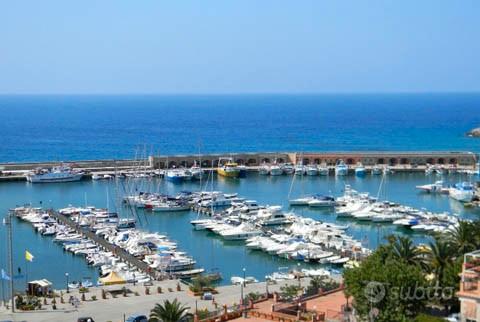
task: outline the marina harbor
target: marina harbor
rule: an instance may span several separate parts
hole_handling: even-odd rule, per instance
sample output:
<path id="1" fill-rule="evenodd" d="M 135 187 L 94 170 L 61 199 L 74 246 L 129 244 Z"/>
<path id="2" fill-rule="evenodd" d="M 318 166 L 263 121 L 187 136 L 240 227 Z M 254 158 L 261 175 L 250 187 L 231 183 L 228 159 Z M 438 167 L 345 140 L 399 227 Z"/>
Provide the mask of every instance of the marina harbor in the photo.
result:
<path id="1" fill-rule="evenodd" d="M 0 18 L 8 28 L 2 28 L 0 72 L 0 322 L 480 322 L 480 42 L 480 2 L 320 1 L 295 2 L 195 1 L 119 1 L 72 2 L 47 0 L 28 3 L 5 2 Z"/>
<path id="2" fill-rule="evenodd" d="M 348 166 L 342 159 L 325 171 L 322 164 L 279 163 L 277 158 L 246 171 L 230 157 L 224 157 L 224 163 L 214 168 L 203 169 L 194 163 L 190 168 L 152 169 L 147 166 L 138 166 L 123 173 L 115 170 L 112 174 L 97 172 L 88 179 L 75 177 L 82 171 L 65 165 L 29 173 L 27 182 L 4 182 L 0 188 L 24 191 L 14 202 L 16 206 L 9 209 L 13 230 L 17 232 L 13 237 L 13 248 L 18 250 L 18 233 L 39 240 L 37 246 L 28 243 L 25 247 L 35 259 L 25 268 L 22 253 L 14 252 L 13 267 L 27 271 L 29 279 L 45 278 L 57 288 L 74 292 L 84 288 L 108 288 L 114 285 L 147 285 L 177 280 L 187 289 L 199 275 L 207 278 L 217 285 L 255 285 L 263 283 L 281 284 L 296 283 L 299 275 L 306 281 L 310 278 L 329 278 L 340 281 L 344 268 L 356 268 L 391 234 L 411 237 L 419 245 L 426 245 L 435 234 L 446 234 L 456 228 L 460 220 L 468 220 L 476 217 L 478 166 L 460 167 L 450 165 L 428 164 L 413 171 L 399 171 L 393 166 L 375 164 L 369 168 L 360 162 Z M 52 272 L 39 272 L 35 267 L 52 256 L 65 259 Z M 51 195 L 65 190 L 59 200 L 39 200 L 43 193 Z M 22 277 L 12 280 L 17 292 L 23 289 Z M 37 195 L 33 202 L 20 197 L 30 191 Z M 47 183 L 37 178 L 48 177 Z M 9 294 L 5 292 L 2 297 L 8 300 Z M 229 169 L 219 171 L 222 166 Z"/>
<path id="3" fill-rule="evenodd" d="M 217 267 L 223 261 L 219 244 L 231 244 L 236 253 L 240 251 L 244 262 L 255 261 L 260 255 L 266 266 L 261 270 L 250 274 L 254 280 L 263 280 L 268 276 L 285 277 L 286 272 L 277 269 L 284 266 L 296 268 L 300 264 L 304 270 L 328 275 L 345 267 L 355 266 L 377 246 L 390 231 L 399 234 L 412 234 L 420 243 L 428 241 L 429 235 L 448 231 L 457 225 L 459 219 L 475 211 L 477 164 L 465 169 L 452 165 L 429 164 L 414 172 L 397 171 L 394 166 L 374 164 L 369 170 L 360 162 L 350 166 L 341 160 L 327 172 L 322 172 L 322 165 L 282 163 L 277 159 L 241 174 L 242 168 L 232 157 L 224 157 L 229 172 L 221 173 L 196 166 L 175 168 L 156 172 L 143 163 L 127 172 L 78 181 L 78 171 L 66 166 L 56 168 L 53 183 L 60 176 L 61 183 L 36 184 L 35 178 L 51 178 L 49 169 L 28 174 L 29 182 L 3 183 L 5 188 L 11 186 L 40 192 L 68 188 L 74 194 L 66 199 L 30 202 L 16 199 L 17 208 L 11 208 L 12 215 L 32 224 L 34 229 L 39 235 L 63 245 L 63 250 L 84 258 L 88 279 L 96 283 L 113 271 L 126 281 L 158 280 L 169 278 L 188 278 L 200 274 L 215 275 L 220 284 L 228 283 L 233 275 Z M 190 241 L 185 240 L 184 234 L 201 239 L 209 251 L 199 253 Z M 177 226 L 172 236 L 154 227 L 158 223 L 167 228 L 170 222 Z M 63 182 L 71 170 L 74 180 Z M 274 193 L 260 193 L 265 189 Z M 433 201 L 432 210 L 427 206 Z"/>

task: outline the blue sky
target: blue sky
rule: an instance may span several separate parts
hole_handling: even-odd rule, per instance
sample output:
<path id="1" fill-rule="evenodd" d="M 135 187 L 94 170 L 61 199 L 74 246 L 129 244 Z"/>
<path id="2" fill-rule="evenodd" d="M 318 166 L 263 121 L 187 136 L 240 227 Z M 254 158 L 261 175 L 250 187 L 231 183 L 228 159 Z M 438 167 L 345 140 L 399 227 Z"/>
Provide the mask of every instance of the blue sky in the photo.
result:
<path id="1" fill-rule="evenodd" d="M 2 1 L 0 12 L 0 93 L 240 93 L 417 92 L 480 91 L 480 1 L 407 0 L 397 1 L 269 1 L 209 1 L 147 1 L 67 1 L 63 0 L 21 1 Z"/>

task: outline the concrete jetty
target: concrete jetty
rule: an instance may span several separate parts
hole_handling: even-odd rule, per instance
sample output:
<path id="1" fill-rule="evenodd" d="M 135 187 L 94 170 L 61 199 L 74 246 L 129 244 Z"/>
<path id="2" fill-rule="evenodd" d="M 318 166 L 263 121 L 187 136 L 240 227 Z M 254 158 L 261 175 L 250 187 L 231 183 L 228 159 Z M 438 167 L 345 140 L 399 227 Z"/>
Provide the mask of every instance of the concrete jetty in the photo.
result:
<path id="1" fill-rule="evenodd" d="M 83 229 L 79 226 L 73 221 L 67 217 L 53 210 L 49 210 L 48 212 L 50 216 L 51 216 L 61 223 L 68 226 L 73 229 L 78 233 L 81 234 L 94 242 L 105 250 L 111 252 L 117 256 L 123 261 L 133 266 L 152 277 L 154 280 L 161 279 L 160 272 L 150 269 L 147 263 L 142 261 L 130 254 L 120 247 L 119 247 L 108 242 L 103 238 L 86 229 Z"/>
<path id="2" fill-rule="evenodd" d="M 447 167 L 453 166 L 460 170 L 462 169 L 469 170 L 474 169 L 478 161 L 478 157 L 475 153 L 466 151 L 355 151 L 341 151 L 337 152 L 274 152 L 228 153 L 193 155 L 154 155 L 144 159 L 130 160 L 126 159 L 120 160 L 91 160 L 60 162 L 49 161 L 45 162 L 15 163 L 0 163 L 0 181 L 14 181 L 25 180 L 25 174 L 37 168 L 51 168 L 62 163 L 69 164 L 73 169 L 84 171 L 88 179 L 93 173 L 106 174 L 113 174 L 119 172 L 150 171 L 192 166 L 196 164 L 201 166 L 205 171 L 211 171 L 217 168 L 220 158 L 230 157 L 237 163 L 245 166 L 247 171 L 256 171 L 261 164 L 278 163 L 297 163 L 301 162 L 305 165 L 312 164 L 324 164 L 333 169 L 337 161 L 342 160 L 352 169 L 358 163 L 362 163 L 368 171 L 375 165 L 387 165 L 395 171 L 406 172 L 423 171 L 427 164 Z"/>

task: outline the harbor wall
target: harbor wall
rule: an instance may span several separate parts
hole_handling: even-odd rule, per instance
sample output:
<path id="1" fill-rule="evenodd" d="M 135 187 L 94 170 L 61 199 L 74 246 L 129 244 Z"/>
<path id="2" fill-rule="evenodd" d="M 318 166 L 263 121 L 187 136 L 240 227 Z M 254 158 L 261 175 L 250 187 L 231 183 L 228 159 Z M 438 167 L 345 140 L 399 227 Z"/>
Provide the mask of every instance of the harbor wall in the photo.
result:
<path id="1" fill-rule="evenodd" d="M 477 156 L 471 152 L 455 152 L 442 151 L 438 152 L 307 152 L 303 153 L 281 152 L 245 153 L 194 155 L 160 156 L 153 156 L 149 157 L 150 164 L 153 168 L 162 169 L 176 167 L 191 167 L 195 162 L 203 167 L 217 167 L 220 158 L 230 157 L 239 164 L 249 166 L 258 166 L 264 163 L 272 163 L 276 160 L 279 163 L 289 162 L 296 163 L 303 159 L 303 164 L 320 164 L 325 163 L 330 166 L 335 165 L 337 161 L 341 159 L 347 164 L 352 165 L 360 162 L 367 166 L 377 165 L 375 164 L 395 166 L 402 165 L 418 166 L 429 164 L 446 165 L 444 166 L 453 165 L 467 167 L 475 166 L 477 162 Z"/>
<path id="2" fill-rule="evenodd" d="M 332 167 L 340 159 L 344 160 L 348 165 L 355 165 L 358 161 L 367 166 L 371 166 L 377 164 L 403 167 L 404 166 L 409 168 L 429 164 L 446 165 L 444 166 L 454 165 L 459 167 L 472 168 L 479 160 L 473 152 L 450 152 L 446 151 L 434 152 L 394 152 L 306 152 L 302 153 L 292 152 L 267 152 L 191 155 L 151 156 L 147 159 L 127 160 L 87 160 L 64 162 L 74 168 L 90 172 L 106 171 L 110 172 L 134 169 L 138 168 L 163 169 L 175 167 L 190 167 L 195 163 L 205 168 L 217 167 L 221 158 L 231 158 L 239 164 L 251 167 L 257 167 L 264 163 L 272 163 L 276 161 L 280 163 L 290 162 L 296 163 L 302 160 L 304 164 L 326 164 Z M 21 175 L 25 172 L 38 168 L 49 168 L 59 165 L 63 162 L 55 161 L 48 161 L 44 162 L 14 163 L 0 163 L 0 176 L 8 176 Z"/>
<path id="3" fill-rule="evenodd" d="M 75 168 L 87 170 L 94 171 L 98 169 L 105 169 L 109 168 L 113 169 L 118 168 L 127 168 L 138 167 L 147 164 L 149 165 L 147 159 L 133 160 L 112 160 L 92 160 L 70 161 L 50 161 L 40 162 L 18 163 L 0 163 L 0 171 L 29 171 L 38 168 L 50 168 L 59 165 L 63 163 L 67 164 Z"/>

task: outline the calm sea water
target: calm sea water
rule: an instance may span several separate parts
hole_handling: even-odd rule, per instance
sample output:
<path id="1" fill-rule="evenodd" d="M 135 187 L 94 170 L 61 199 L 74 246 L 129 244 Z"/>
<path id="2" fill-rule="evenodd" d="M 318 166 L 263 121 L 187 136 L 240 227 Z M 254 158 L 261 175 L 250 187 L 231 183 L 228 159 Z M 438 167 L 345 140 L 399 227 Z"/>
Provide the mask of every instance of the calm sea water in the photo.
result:
<path id="1" fill-rule="evenodd" d="M 186 251 L 198 261 L 198 266 L 208 269 L 217 268 L 225 275 L 224 283 L 229 283 L 231 276 L 241 274 L 241 268 L 246 267 L 248 274 L 260 279 L 282 267 L 295 267 L 297 263 L 280 259 L 260 252 L 247 250 L 242 242 L 227 242 L 209 232 L 193 230 L 189 222 L 198 216 L 194 212 L 156 214 L 139 210 L 139 225 L 146 230 L 164 233 L 179 243 L 179 249 Z M 25 182 L 7 183 L 0 184 L 0 213 L 5 214 L 8 208 L 28 202 L 37 205 L 59 208 L 70 204 L 82 206 L 86 202 L 90 205 L 114 208 L 126 217 L 130 213 L 117 202 L 114 182 L 86 180 L 76 183 L 33 185 Z M 87 266 L 82 258 L 64 252 L 60 246 L 52 242 L 51 238 L 36 234 L 30 224 L 15 220 L 15 266 L 25 270 L 24 250 L 28 249 L 35 257 L 34 262 L 28 266 L 29 278 L 46 278 L 54 282 L 57 287 L 65 287 L 65 272 L 69 272 L 71 280 L 86 277 L 97 278 L 97 270 Z M 463 217 L 472 219 L 477 218 L 478 212 L 471 209 L 464 209 L 462 205 L 444 196 L 421 194 L 415 191 L 415 185 L 435 181 L 436 177 L 427 177 L 423 174 L 392 174 L 387 181 L 387 196 L 390 200 L 420 208 L 426 208 L 433 211 L 448 211 L 458 213 Z M 251 174 L 247 178 L 234 180 L 221 177 L 215 180 L 215 189 L 231 193 L 236 192 L 241 196 L 252 199 L 266 205 L 281 205 L 288 211 L 287 198 L 291 183 L 291 176 L 268 177 Z M 342 195 L 345 184 L 351 184 L 355 189 L 377 195 L 381 178 L 377 176 L 367 176 L 363 178 L 349 177 L 337 179 L 333 176 L 327 178 L 323 177 L 306 177 L 302 180 L 296 180 L 291 197 L 305 193 L 330 193 L 337 196 Z M 418 242 L 429 241 L 421 234 L 411 234 L 392 225 L 374 225 L 346 220 L 341 220 L 342 224 L 349 224 L 348 233 L 363 241 L 365 246 L 373 248 L 384 241 L 384 237 L 392 233 L 410 235 Z M 194 182 L 177 185 L 156 179 L 143 186 L 149 186 L 151 190 L 173 194 L 183 190 L 200 190 L 199 184 Z M 313 210 L 308 208 L 291 208 L 295 213 L 327 222 L 336 222 L 336 216 L 329 210 Z M 443 178 L 450 183 L 471 178 L 458 175 Z M 5 245 L 0 250 L 0 267 L 5 267 Z M 0 230 L 3 246 L 6 232 L 3 226 Z M 22 287 L 23 280 L 17 280 L 18 287 Z"/>
<path id="2" fill-rule="evenodd" d="M 480 125 L 480 94 L 394 94 L 388 95 L 269 95 L 217 96 L 0 96 L 0 161 L 69 160 L 108 158 L 134 158 L 136 150 L 166 154 L 210 152 L 362 150 L 466 150 L 480 152 L 480 141 L 465 137 L 465 132 Z"/>
<path id="3" fill-rule="evenodd" d="M 291 96 L 284 95 L 216 96 L 0 96 L 0 162 L 17 161 L 92 159 L 105 158 L 134 158 L 136 150 L 166 154 L 207 152 L 265 151 L 386 150 L 467 150 L 480 152 L 480 140 L 465 138 L 464 132 L 480 124 L 480 94 L 451 95 L 313 95 Z M 156 214 L 140 212 L 141 228 L 165 233 L 179 243 L 179 247 L 196 258 L 200 267 L 221 269 L 227 284 L 231 275 L 239 275 L 243 266 L 247 273 L 260 279 L 281 267 L 297 265 L 262 253 L 246 250 L 242 243 L 224 241 L 206 232 L 193 231 L 189 223 L 196 213 Z M 107 206 L 107 190 L 110 197 L 108 204 L 112 207 L 116 204 L 114 183 L 83 181 L 78 183 L 32 185 L 24 182 L 0 183 L 0 218 L 9 208 L 26 203 L 55 207 L 85 204 L 85 195 L 89 205 L 103 207 Z M 65 286 L 65 272 L 69 272 L 71 280 L 97 276 L 97 271 L 87 266 L 83 259 L 63 252 L 60 246 L 34 232 L 31 225 L 17 221 L 15 225 L 15 266 L 25 271 L 24 250 L 29 249 L 36 258 L 28 268 L 29 279 L 46 277 L 60 287 Z M 409 205 L 434 211 L 451 211 L 467 218 L 477 218 L 478 214 L 445 197 L 418 194 L 413 186 L 436 180 L 420 174 L 395 174 L 388 178 L 387 190 L 389 199 Z M 216 180 L 216 189 L 239 194 L 264 204 L 285 206 L 292 177 L 263 177 L 252 175 L 243 180 Z M 377 194 L 380 178 L 368 176 L 364 178 L 307 178 L 295 185 L 294 193 L 329 193 L 341 195 L 346 182 L 359 190 Z M 350 223 L 349 233 L 373 248 L 389 233 L 406 233 L 391 226 Z M 157 180 L 151 187 L 172 194 L 183 189 L 199 190 L 197 182 L 177 185 Z M 306 208 L 294 210 L 299 214 L 330 222 L 336 221 L 335 215 L 327 211 L 313 211 Z M 6 267 L 5 230 L 0 226 L 0 267 Z M 470 178 L 451 176 L 445 179 L 452 182 Z M 426 241 L 421 235 L 412 235 L 418 243 Z M 17 280 L 18 287 L 22 287 L 22 280 Z"/>

